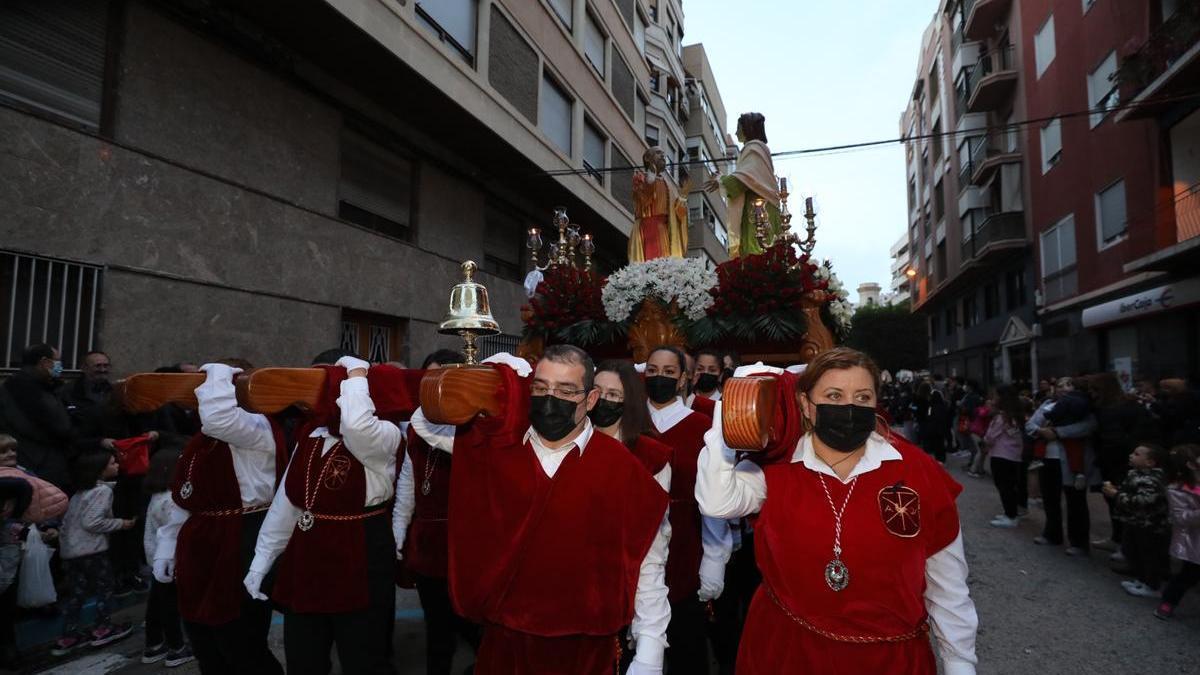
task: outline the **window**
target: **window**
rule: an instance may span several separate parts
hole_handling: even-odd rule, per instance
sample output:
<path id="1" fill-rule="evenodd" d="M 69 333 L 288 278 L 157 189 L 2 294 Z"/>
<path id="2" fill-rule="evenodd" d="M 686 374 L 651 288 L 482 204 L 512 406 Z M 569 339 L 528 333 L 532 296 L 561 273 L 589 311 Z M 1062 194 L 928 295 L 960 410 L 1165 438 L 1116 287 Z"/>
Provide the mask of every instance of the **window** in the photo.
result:
<path id="1" fill-rule="evenodd" d="M 340 338 L 340 347 L 362 355 L 367 360 L 373 363 L 385 363 L 389 361 L 402 361 L 406 359 L 403 348 L 407 325 L 407 320 L 401 318 L 343 308 L 342 312 Z"/>
<path id="2" fill-rule="evenodd" d="M 1098 251 L 1114 243 L 1125 235 L 1127 231 L 1127 219 L 1125 185 L 1123 179 L 1117 181 L 1097 194 L 1095 198 L 1097 230 L 1098 236 Z"/>
<path id="3" fill-rule="evenodd" d="M 100 127 L 106 53 L 108 1 L 75 0 L 70 2 L 0 2 L 0 96 L 0 100 L 56 117 L 94 131 Z"/>
<path id="4" fill-rule="evenodd" d="M 1023 270 L 1019 270 L 1010 272 L 1006 275 L 1006 309 L 1011 312 L 1016 310 L 1027 302 L 1025 279 Z"/>
<path id="5" fill-rule="evenodd" d="M 970 328 L 978 323 L 978 317 L 977 313 L 978 307 L 977 299 L 973 295 L 963 299 L 962 303 L 963 319 L 963 328 Z"/>
<path id="6" fill-rule="evenodd" d="M 519 218 L 498 203 L 489 200 L 485 207 L 484 258 L 482 270 L 501 278 L 519 282 L 523 279 L 522 268 L 522 257 L 527 229 Z"/>
<path id="7" fill-rule="evenodd" d="M 658 93 L 659 89 L 660 79 L 660 75 L 659 71 L 652 69 L 650 73 L 649 85 L 650 91 L 654 93 Z"/>
<path id="8" fill-rule="evenodd" d="M 944 196 L 943 181 L 939 180 L 935 185 L 934 189 L 933 204 L 933 221 L 937 222 L 942 220 L 944 213 Z"/>
<path id="9" fill-rule="evenodd" d="M 936 102 L 938 98 L 940 81 L 938 62 L 936 58 L 928 75 L 928 82 L 929 100 L 932 102 Z"/>
<path id="10" fill-rule="evenodd" d="M 949 337 L 955 333 L 956 325 L 955 308 L 952 306 L 946 309 L 943 316 L 945 335 Z"/>
<path id="11" fill-rule="evenodd" d="M 77 371 L 85 355 L 95 347 L 95 332 L 103 268 L 42 257 L 26 255 L 0 250 L 0 288 L 6 289 L 0 295 L 0 344 L 8 345 L 0 360 L 0 370 L 14 370 L 20 367 L 20 358 L 25 347 L 34 343 L 47 343 L 59 347 L 64 368 L 69 371 Z"/>
<path id="12" fill-rule="evenodd" d="M 649 8 L 650 14 L 652 21 L 657 22 L 658 20 L 658 5 L 656 0 L 651 0 L 649 4 Z"/>
<path id="13" fill-rule="evenodd" d="M 558 17 L 569 31 L 573 28 L 573 0 L 549 0 L 549 3 Z"/>
<path id="14" fill-rule="evenodd" d="M 595 17 L 588 10 L 585 14 L 583 45 L 586 58 L 601 76 L 603 78 L 605 74 L 606 37 Z"/>
<path id="15" fill-rule="evenodd" d="M 917 193 L 915 180 L 908 180 L 908 201 L 910 213 L 916 209 L 917 203 Z"/>
<path id="16" fill-rule="evenodd" d="M 650 147 L 659 146 L 659 129 L 652 125 L 646 125 L 645 130 L 645 140 Z"/>
<path id="17" fill-rule="evenodd" d="M 1061 118 L 1055 118 L 1040 129 L 1040 142 L 1043 174 L 1047 173 L 1050 169 L 1060 161 L 1062 149 L 1061 132 Z"/>
<path id="18" fill-rule="evenodd" d="M 989 283 L 984 288 L 984 319 L 990 319 L 998 315 L 1000 310 L 999 293 L 999 286 L 995 283 Z"/>
<path id="19" fill-rule="evenodd" d="M 1040 78 L 1055 58 L 1056 52 L 1054 25 L 1054 18 L 1052 14 L 1037 32 L 1034 37 L 1034 44 L 1036 71 L 1037 77 Z"/>
<path id="20" fill-rule="evenodd" d="M 1115 49 L 1088 75 L 1087 80 L 1089 104 L 1090 109 L 1098 111 L 1092 113 L 1089 117 L 1090 127 L 1093 128 L 1100 124 L 1107 112 L 1119 103 L 1119 94 L 1116 79 L 1117 59 Z"/>
<path id="21" fill-rule="evenodd" d="M 541 93 L 539 100 L 539 127 L 548 138 L 561 150 L 569 156 L 572 151 L 572 101 L 553 79 L 547 74 L 543 74 Z"/>
<path id="22" fill-rule="evenodd" d="M 1076 262 L 1075 229 L 1073 215 L 1069 215 L 1057 223 L 1053 227 L 1042 233 L 1040 239 L 1042 275 L 1046 302 L 1053 302 L 1074 294 L 1076 290 L 1076 281 L 1074 271 Z"/>
<path id="23" fill-rule="evenodd" d="M 585 119 L 584 126 L 583 153 L 583 161 L 584 167 L 597 182 L 603 185 L 605 176 L 598 170 L 604 168 L 606 154 L 605 150 L 606 140 L 604 136 L 590 121 Z"/>
<path id="24" fill-rule="evenodd" d="M 941 120 L 934 124 L 931 132 L 933 137 L 929 141 L 931 148 L 931 155 L 934 162 L 938 161 L 942 158 L 943 144 L 944 140 L 941 136 L 942 131 Z"/>
<path id="25" fill-rule="evenodd" d="M 345 131 L 342 136 L 341 173 L 338 188 L 338 217 L 382 234 L 406 241 L 412 241 L 412 198 L 415 171 L 413 162 L 392 152 L 362 135 L 351 131 Z"/>
<path id="26" fill-rule="evenodd" d="M 646 110 L 648 102 L 641 91 L 637 91 L 635 98 L 635 107 L 634 124 L 635 128 L 645 128 Z"/>
<path id="27" fill-rule="evenodd" d="M 423 0 L 416 3 L 417 14 L 436 32 L 443 41 L 450 44 L 467 58 L 468 62 L 473 62 L 476 44 L 477 0 Z"/>
<path id="28" fill-rule="evenodd" d="M 645 41 L 646 21 L 639 10 L 636 14 L 634 25 L 634 33 L 635 43 L 641 53 L 645 54 Z"/>

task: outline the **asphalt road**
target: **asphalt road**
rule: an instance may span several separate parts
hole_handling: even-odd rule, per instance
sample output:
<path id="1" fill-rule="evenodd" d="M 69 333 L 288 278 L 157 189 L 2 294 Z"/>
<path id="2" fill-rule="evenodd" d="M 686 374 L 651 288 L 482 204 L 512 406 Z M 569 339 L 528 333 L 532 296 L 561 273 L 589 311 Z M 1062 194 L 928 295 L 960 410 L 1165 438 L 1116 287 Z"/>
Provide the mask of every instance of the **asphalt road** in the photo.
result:
<path id="1" fill-rule="evenodd" d="M 961 471 L 961 461 L 951 461 L 951 470 L 964 486 L 959 507 L 971 574 L 969 582 L 980 618 L 978 641 L 979 673 L 986 674 L 1068 673 L 1159 674 L 1200 672 L 1200 588 L 1185 598 L 1173 621 L 1163 622 L 1152 616 L 1156 601 L 1129 596 L 1118 585 L 1123 578 L 1109 569 L 1108 552 L 1094 551 L 1088 557 L 1074 558 L 1064 555 L 1062 548 L 1037 546 L 1031 541 L 1040 531 L 1044 516 L 1036 507 L 1017 529 L 1002 530 L 989 527 L 987 523 L 1001 508 L 991 481 L 969 478 Z M 395 647 L 397 671 L 402 675 L 424 673 L 422 615 L 414 592 L 398 592 L 398 616 Z M 162 665 L 144 666 L 137 661 L 143 645 L 139 635 L 104 652 L 81 655 L 73 661 L 41 672 L 58 673 L 161 673 Z M 1102 499 L 1093 494 L 1091 507 L 1094 539 L 1108 534 L 1107 513 Z M 282 625 L 273 627 L 273 645 L 282 658 Z M 455 672 L 469 663 L 469 653 L 461 649 Z M 199 673 L 194 664 L 173 670 L 182 674 Z M 129 611 L 129 620 L 141 620 L 136 610 Z"/>

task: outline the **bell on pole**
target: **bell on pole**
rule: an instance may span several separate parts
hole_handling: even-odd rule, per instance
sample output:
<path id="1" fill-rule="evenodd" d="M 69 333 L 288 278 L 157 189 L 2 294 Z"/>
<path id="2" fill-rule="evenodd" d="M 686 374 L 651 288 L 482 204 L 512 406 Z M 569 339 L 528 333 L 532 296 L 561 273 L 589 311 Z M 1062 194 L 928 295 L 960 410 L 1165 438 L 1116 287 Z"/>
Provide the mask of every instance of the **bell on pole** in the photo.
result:
<path id="1" fill-rule="evenodd" d="M 498 323 L 492 316 L 486 287 L 474 281 L 473 276 L 477 269 L 476 263 L 468 260 L 462 263 L 463 281 L 455 285 L 451 292 L 448 310 L 439 327 L 439 333 L 459 335 L 464 341 L 464 352 L 467 366 L 476 364 L 477 349 L 474 342 L 478 336 L 496 335 L 500 332 Z"/>

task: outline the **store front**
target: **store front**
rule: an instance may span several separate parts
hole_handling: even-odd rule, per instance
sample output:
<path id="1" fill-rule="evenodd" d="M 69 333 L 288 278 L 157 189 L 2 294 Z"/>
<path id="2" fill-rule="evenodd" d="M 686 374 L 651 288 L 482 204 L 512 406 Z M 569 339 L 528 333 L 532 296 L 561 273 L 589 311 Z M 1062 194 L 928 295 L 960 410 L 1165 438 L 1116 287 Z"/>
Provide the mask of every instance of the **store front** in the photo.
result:
<path id="1" fill-rule="evenodd" d="M 1082 313 L 1082 324 L 1085 329 L 1095 332 L 1099 337 L 1101 369 L 1118 373 L 1129 387 L 1138 379 L 1158 380 L 1163 378 L 1196 376 L 1200 370 L 1200 276 L 1158 286 L 1084 309 Z"/>

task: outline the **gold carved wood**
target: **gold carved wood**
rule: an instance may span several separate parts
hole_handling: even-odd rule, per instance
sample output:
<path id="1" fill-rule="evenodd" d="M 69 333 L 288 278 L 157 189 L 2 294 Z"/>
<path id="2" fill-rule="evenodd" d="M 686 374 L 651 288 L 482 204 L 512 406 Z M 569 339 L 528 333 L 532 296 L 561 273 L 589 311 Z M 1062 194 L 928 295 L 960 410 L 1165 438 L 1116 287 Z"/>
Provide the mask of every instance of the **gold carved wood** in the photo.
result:
<path id="1" fill-rule="evenodd" d="M 645 363 L 653 348 L 664 345 L 687 349 L 686 338 L 670 317 L 674 309 L 674 303 L 670 306 L 671 312 L 655 299 L 648 298 L 643 301 L 635 319 L 629 330 L 628 345 L 635 363 Z"/>

